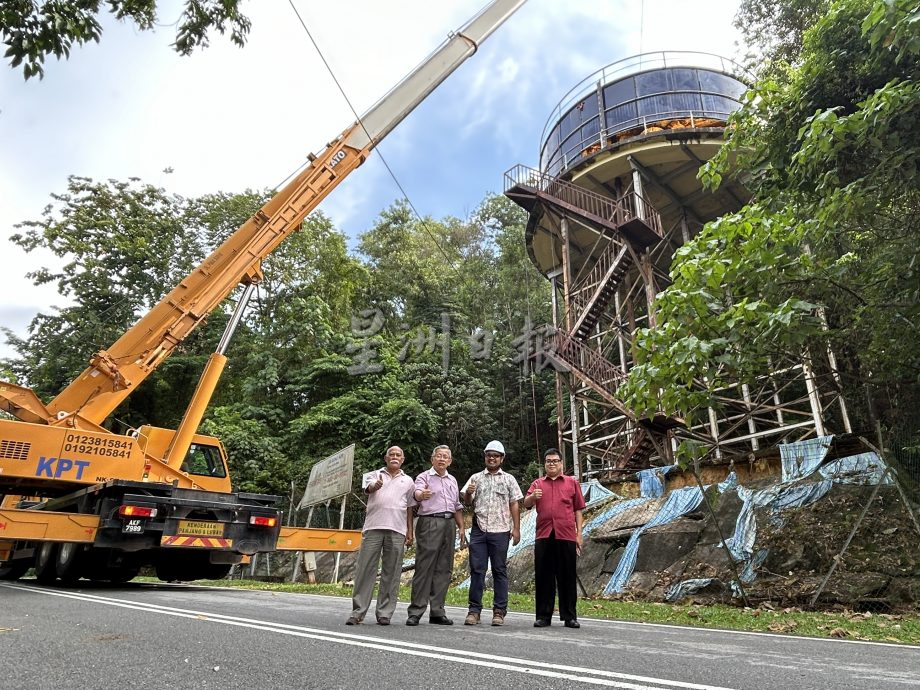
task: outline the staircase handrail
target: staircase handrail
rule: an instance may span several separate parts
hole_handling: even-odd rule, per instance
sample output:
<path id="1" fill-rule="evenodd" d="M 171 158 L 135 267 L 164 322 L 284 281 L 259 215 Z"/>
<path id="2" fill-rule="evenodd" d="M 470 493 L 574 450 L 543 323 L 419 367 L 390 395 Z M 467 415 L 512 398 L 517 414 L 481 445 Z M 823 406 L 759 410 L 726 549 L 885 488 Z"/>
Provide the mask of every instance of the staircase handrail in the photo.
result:
<path id="1" fill-rule="evenodd" d="M 548 196 L 558 199 L 588 214 L 606 221 L 615 226 L 620 226 L 636 218 L 641 219 L 658 237 L 663 237 L 660 215 L 648 201 L 634 191 L 627 192 L 616 200 L 583 188 L 575 184 L 547 174 L 519 163 L 505 173 L 505 192 L 517 186 L 529 187 Z"/>
<path id="2" fill-rule="evenodd" d="M 557 356 L 599 385 L 606 387 L 612 385 L 611 393 L 627 378 L 627 374 L 596 351 L 565 333 L 561 330 L 557 330 L 554 335 Z"/>

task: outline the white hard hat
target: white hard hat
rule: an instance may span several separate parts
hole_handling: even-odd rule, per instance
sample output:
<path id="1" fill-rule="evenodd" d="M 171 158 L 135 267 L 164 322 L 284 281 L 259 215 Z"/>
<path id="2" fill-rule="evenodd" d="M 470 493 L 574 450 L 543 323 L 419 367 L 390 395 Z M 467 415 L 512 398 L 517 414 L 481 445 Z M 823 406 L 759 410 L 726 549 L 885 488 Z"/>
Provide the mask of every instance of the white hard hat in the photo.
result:
<path id="1" fill-rule="evenodd" d="M 489 451 L 500 453 L 501 455 L 505 455 L 505 450 L 503 444 L 497 440 L 493 440 L 488 443 L 483 452 L 491 452 Z"/>

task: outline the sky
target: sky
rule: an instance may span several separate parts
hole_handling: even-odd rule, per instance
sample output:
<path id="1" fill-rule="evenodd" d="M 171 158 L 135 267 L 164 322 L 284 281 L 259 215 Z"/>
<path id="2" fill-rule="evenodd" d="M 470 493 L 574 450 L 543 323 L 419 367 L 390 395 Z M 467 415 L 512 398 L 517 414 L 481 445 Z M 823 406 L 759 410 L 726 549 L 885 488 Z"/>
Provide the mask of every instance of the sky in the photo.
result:
<path id="1" fill-rule="evenodd" d="M 47 60 L 45 79 L 24 81 L 20 70 L 0 65 L 0 268 L 6 284 L 0 294 L 0 325 L 23 337 L 33 316 L 68 303 L 52 286 L 35 287 L 25 274 L 61 261 L 42 251 L 24 252 L 9 240 L 19 222 L 39 219 L 52 194 L 65 192 L 68 175 L 120 180 L 134 177 L 184 197 L 276 187 L 356 119 L 292 9 L 296 8 L 351 103 L 360 115 L 487 3 L 483 0 L 340 0 L 333 2 L 266 0 L 243 2 L 253 27 L 244 49 L 215 33 L 208 48 L 182 58 L 170 49 L 181 7 L 179 0 L 160 0 L 158 28 L 148 33 L 104 15 L 101 43 L 73 49 L 67 61 Z M 642 52 L 692 49 L 736 58 L 738 35 L 731 25 L 739 0 L 712 0 L 704 5 L 676 0 L 530 0 L 378 146 L 376 152 L 319 206 L 352 242 L 402 193 L 382 162 L 384 158 L 415 208 L 421 215 L 467 217 L 489 192 L 502 193 L 503 173 L 518 163 L 537 167 L 540 137 L 549 115 L 570 88 L 601 67 Z M 0 358 L 14 355 L 0 335 Z"/>

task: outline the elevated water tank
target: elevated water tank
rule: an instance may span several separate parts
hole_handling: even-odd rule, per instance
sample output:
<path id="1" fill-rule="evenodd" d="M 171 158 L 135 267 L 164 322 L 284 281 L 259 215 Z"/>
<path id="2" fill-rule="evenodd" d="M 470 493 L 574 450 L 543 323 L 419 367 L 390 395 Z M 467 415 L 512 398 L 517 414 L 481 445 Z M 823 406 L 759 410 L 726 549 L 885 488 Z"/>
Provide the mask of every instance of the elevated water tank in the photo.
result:
<path id="1" fill-rule="evenodd" d="M 561 100 L 548 119 L 541 138 L 540 163 L 541 173 L 567 180 L 587 190 L 615 198 L 634 185 L 638 173 L 642 190 L 635 189 L 661 213 L 663 230 L 676 246 L 697 232 L 705 222 L 741 207 L 749 195 L 741 185 L 729 179 L 716 194 L 705 191 L 696 176 L 701 165 L 715 154 L 723 142 L 728 117 L 741 106 L 739 100 L 749 79 L 742 67 L 732 61 L 712 54 L 683 52 L 656 52 L 631 57 L 601 68 L 572 88 Z M 538 211 L 531 214 L 527 238 L 530 257 L 545 274 L 559 267 L 558 233 L 552 231 L 555 219 Z M 668 253 L 659 266 L 665 270 L 670 257 Z"/>

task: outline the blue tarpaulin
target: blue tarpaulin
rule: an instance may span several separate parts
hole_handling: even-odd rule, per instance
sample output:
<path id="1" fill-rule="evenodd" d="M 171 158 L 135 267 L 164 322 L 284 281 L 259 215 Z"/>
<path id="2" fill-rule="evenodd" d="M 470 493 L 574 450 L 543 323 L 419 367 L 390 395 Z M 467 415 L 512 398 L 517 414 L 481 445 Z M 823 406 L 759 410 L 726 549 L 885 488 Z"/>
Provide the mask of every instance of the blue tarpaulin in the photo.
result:
<path id="1" fill-rule="evenodd" d="M 823 461 L 832 442 L 834 436 L 824 436 L 789 444 L 783 444 L 779 446 L 782 464 L 782 483 L 806 477 L 816 471 Z"/>
<path id="2" fill-rule="evenodd" d="M 594 517 L 590 521 L 583 525 L 583 536 L 587 538 L 593 530 L 617 515 L 629 509 L 649 502 L 652 499 L 646 498 L 636 498 L 617 502 L 604 512 Z"/>
<path id="3" fill-rule="evenodd" d="M 601 485 L 596 479 L 592 479 L 581 483 L 581 490 L 586 503 L 590 505 L 604 499 L 612 497 L 623 498 Z"/>
<path id="4" fill-rule="evenodd" d="M 673 491 L 669 494 L 665 503 L 656 515 L 649 522 L 635 530 L 626 546 L 615 571 L 604 590 L 605 595 L 622 592 L 634 569 L 640 538 L 643 532 L 653 527 L 669 523 L 683 515 L 696 509 L 702 501 L 703 494 L 699 487 L 688 487 Z"/>
<path id="5" fill-rule="evenodd" d="M 756 508 L 770 508 L 771 522 L 779 524 L 786 519 L 784 511 L 809 505 L 823 498 L 835 483 L 875 483 L 881 480 L 886 470 L 884 462 L 874 453 L 866 453 L 836 460 L 823 466 L 832 438 L 828 436 L 780 446 L 783 472 L 782 483 L 757 491 L 738 485 L 734 471 L 718 486 L 721 493 L 735 488 L 742 503 L 733 534 L 726 542 L 732 555 L 741 567 L 740 578 L 742 582 L 751 582 L 756 575 L 756 570 L 768 556 L 768 549 L 756 547 L 757 535 Z M 633 531 L 613 574 L 604 590 L 606 595 L 623 591 L 634 570 L 641 536 L 646 530 L 672 522 L 698 508 L 704 496 L 698 487 L 688 487 L 671 492 L 651 520 Z M 663 478 L 674 466 L 669 466 L 637 472 L 642 498 L 615 501 L 608 506 L 602 504 L 618 497 L 594 480 L 581 484 L 589 507 L 601 505 L 601 512 L 582 526 L 585 539 L 599 527 L 626 511 L 656 500 L 664 491 Z M 521 512 L 521 543 L 509 548 L 509 559 L 535 542 L 536 513 L 532 510 Z M 711 581 L 695 579 L 677 583 L 668 590 L 667 598 L 672 601 L 707 585 Z M 733 590 L 738 593 L 738 583 L 731 583 Z M 468 580 L 459 587 L 469 587 Z"/>
<path id="6" fill-rule="evenodd" d="M 666 592 L 665 597 L 665 601 L 676 601 L 696 592 L 712 583 L 715 578 L 697 578 L 693 579 L 688 579 L 671 585 Z"/>
<path id="7" fill-rule="evenodd" d="M 650 468 L 637 473 L 639 478 L 640 486 L 640 495 L 644 497 L 656 498 L 663 495 L 665 488 L 664 479 L 668 472 L 675 468 L 675 465 Z"/>
<path id="8" fill-rule="evenodd" d="M 673 491 L 669 494 L 667 499 L 658 512 L 649 522 L 635 530 L 631 536 L 618 563 L 617 568 L 604 590 L 605 595 L 622 592 L 634 569 L 639 545 L 639 539 L 644 531 L 653 527 L 669 523 L 688 513 L 694 511 L 702 502 L 703 494 L 699 487 L 688 487 Z M 737 486 L 737 476 L 732 472 L 718 486 L 719 493 L 723 493 Z"/>
<path id="9" fill-rule="evenodd" d="M 819 472 L 825 477 L 832 479 L 835 483 L 858 484 L 868 484 L 873 485 L 882 481 L 886 484 L 894 483 L 892 478 L 885 474 L 887 468 L 883 460 L 874 452 L 869 452 L 837 459 L 820 468 Z"/>

